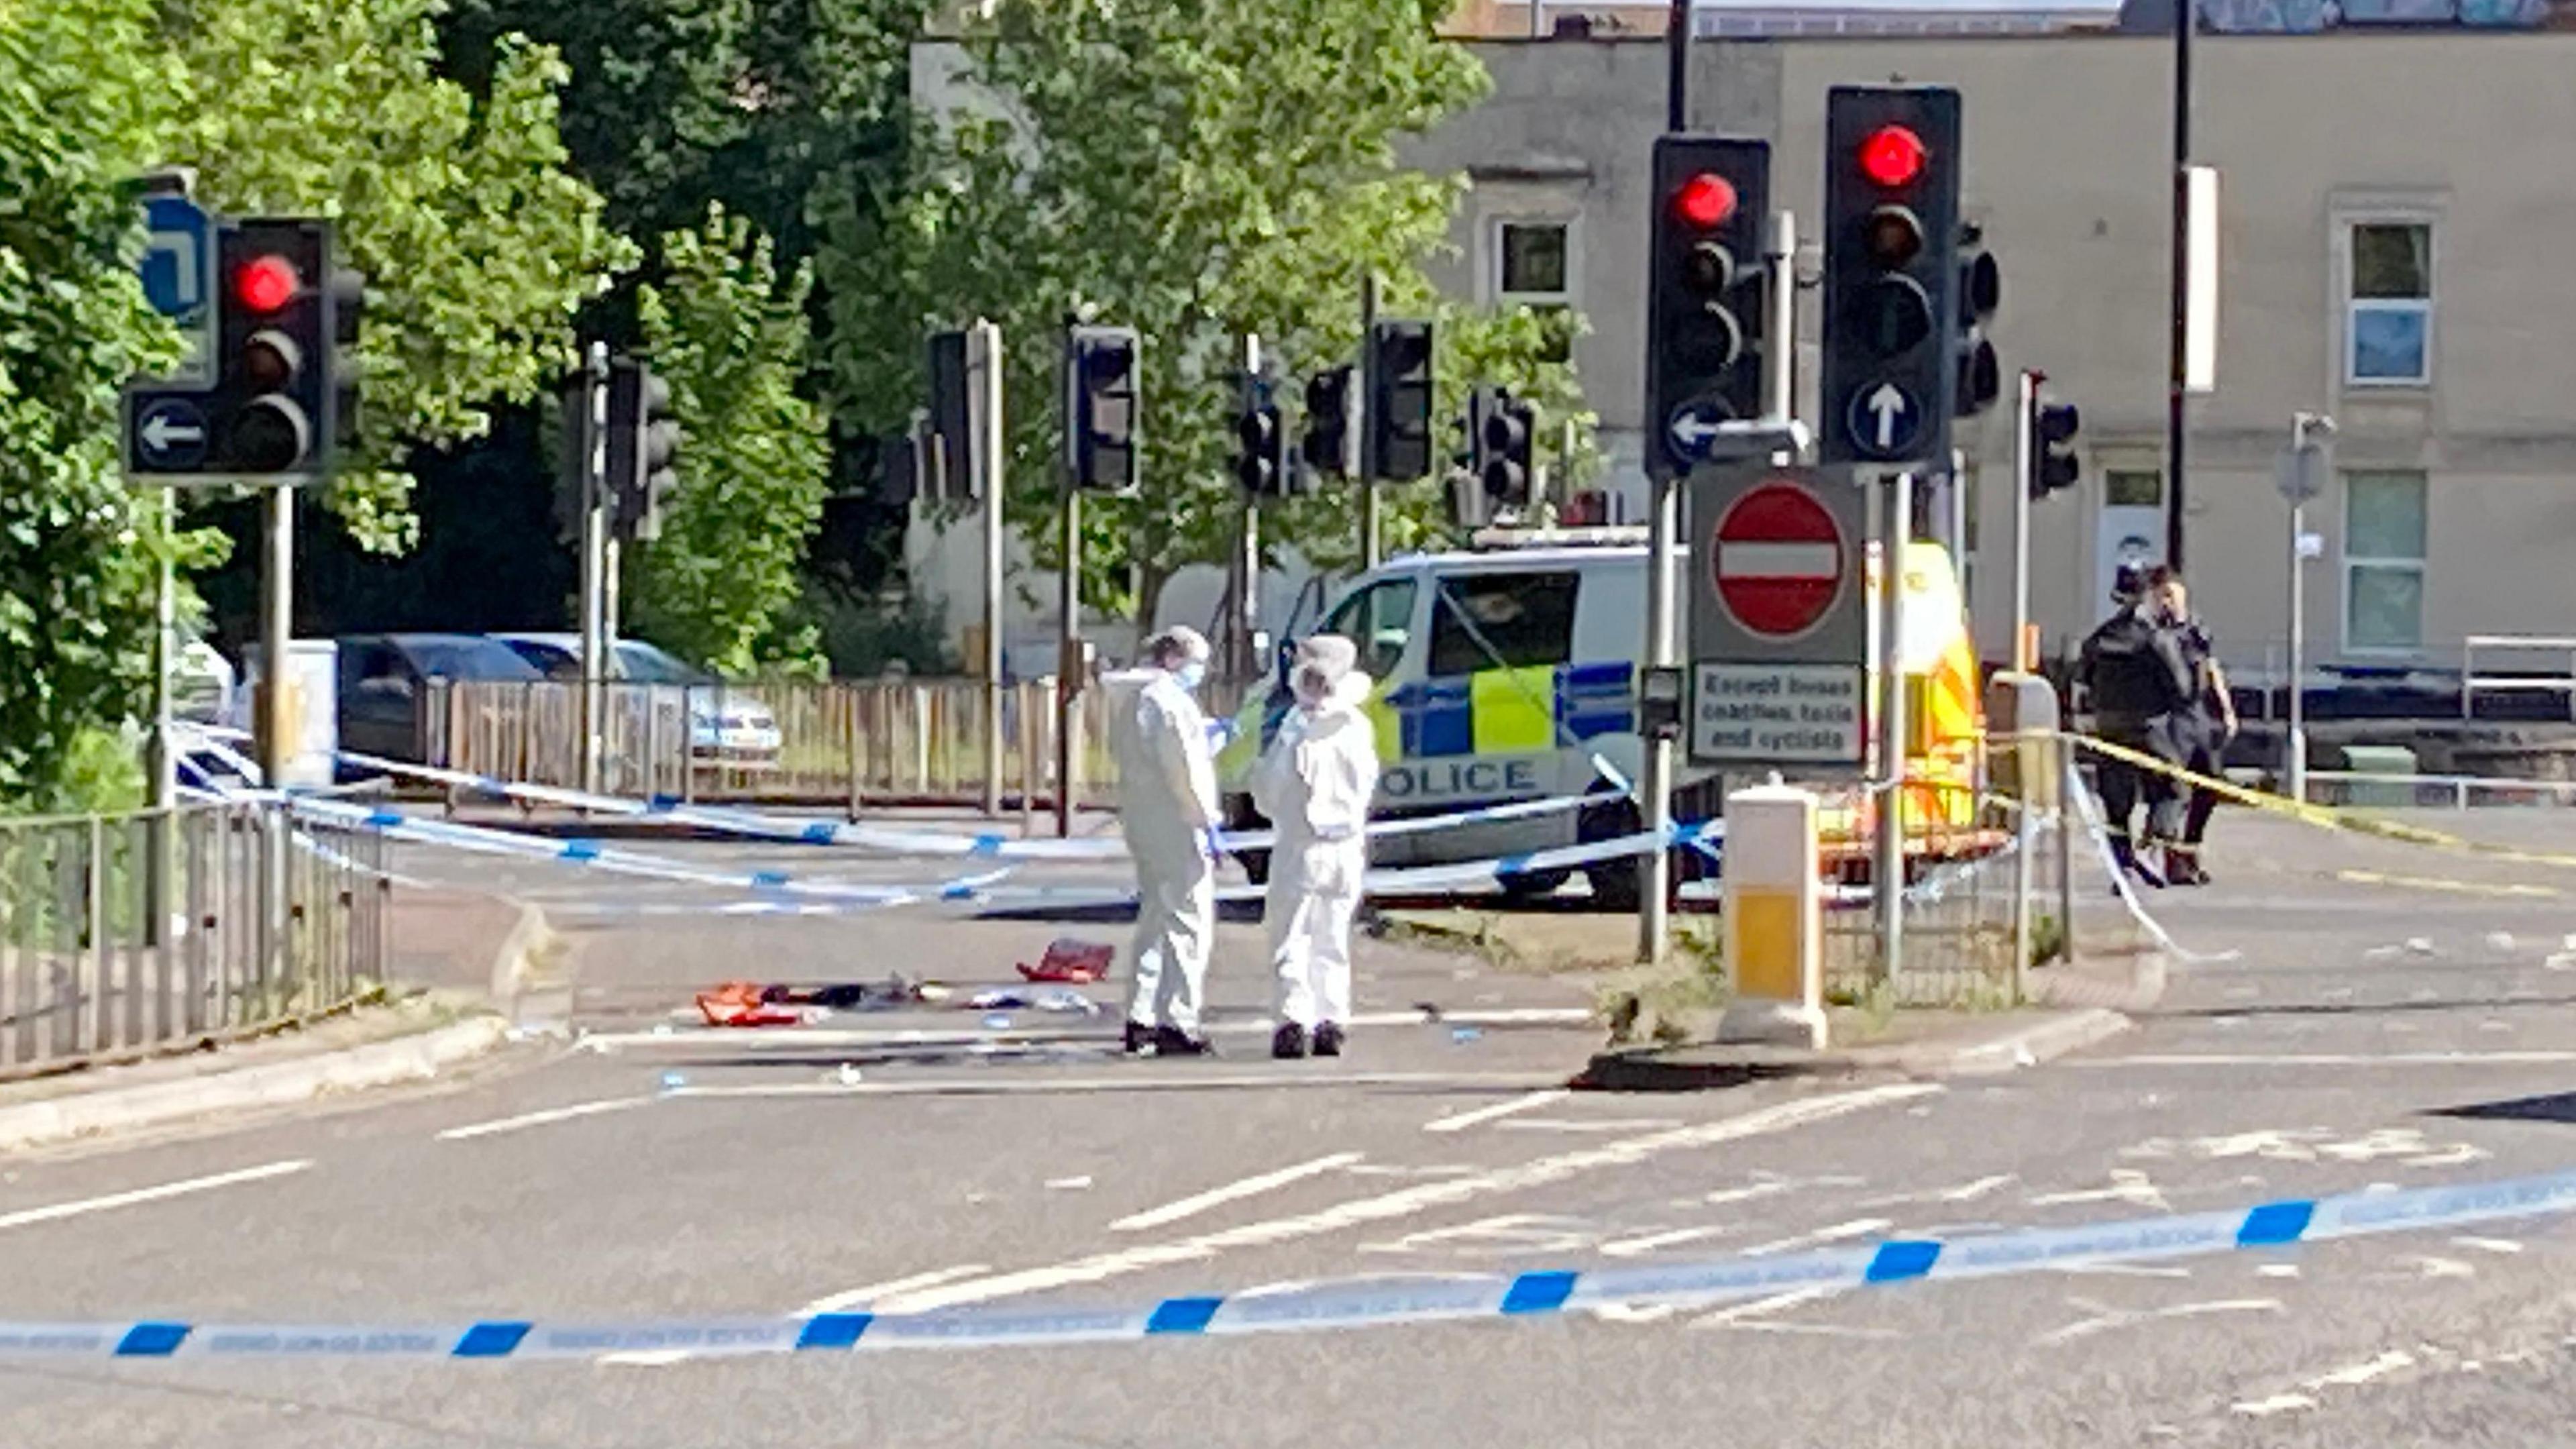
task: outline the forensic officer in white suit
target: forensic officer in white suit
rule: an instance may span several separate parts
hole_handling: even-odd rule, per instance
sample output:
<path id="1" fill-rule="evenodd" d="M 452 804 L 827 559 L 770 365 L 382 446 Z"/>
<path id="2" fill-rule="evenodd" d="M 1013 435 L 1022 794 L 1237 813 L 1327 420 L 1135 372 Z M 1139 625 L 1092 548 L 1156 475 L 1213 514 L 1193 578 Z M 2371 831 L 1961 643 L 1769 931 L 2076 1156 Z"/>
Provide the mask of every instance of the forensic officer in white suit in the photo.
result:
<path id="1" fill-rule="evenodd" d="M 1295 701 L 1250 779 L 1255 803 L 1278 831 L 1271 859 L 1265 912 L 1278 986 L 1278 1019 L 1272 1046 L 1273 1057 L 1339 1056 L 1351 1014 L 1351 933 L 1368 861 L 1365 827 L 1379 769 L 1373 724 L 1362 710 L 1372 682 L 1355 668 L 1356 649 L 1351 639 L 1323 634 L 1303 641 L 1290 680 Z"/>
<path id="2" fill-rule="evenodd" d="M 1208 724 L 1193 696 L 1207 670 L 1212 651 L 1206 638 L 1182 625 L 1148 640 L 1140 666 L 1102 679 L 1113 692 L 1112 748 L 1118 765 L 1120 826 L 1138 875 L 1139 900 L 1124 1045 L 1130 1054 L 1197 1056 L 1208 1052 L 1199 1021 L 1214 923 L 1214 847 L 1219 808 Z"/>

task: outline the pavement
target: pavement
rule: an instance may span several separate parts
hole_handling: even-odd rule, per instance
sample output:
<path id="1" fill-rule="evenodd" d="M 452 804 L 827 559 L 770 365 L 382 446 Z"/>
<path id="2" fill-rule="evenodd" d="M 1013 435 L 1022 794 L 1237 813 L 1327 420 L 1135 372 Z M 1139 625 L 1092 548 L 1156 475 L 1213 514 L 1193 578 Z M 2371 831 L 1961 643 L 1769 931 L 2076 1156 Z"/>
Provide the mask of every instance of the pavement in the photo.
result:
<path id="1" fill-rule="evenodd" d="M 954 910 L 720 917 L 721 892 L 406 848 L 397 871 L 538 904 L 564 938 L 570 1038 L 507 1043 L 464 1075 L 135 1141 L 99 1140 L 0 1156 L 0 1260 L 9 1320 L 140 1317 L 386 1324 L 497 1316 L 622 1319 L 1114 1304 L 1331 1283 L 1774 1257 L 1806 1248 L 2200 1212 L 2339 1191 L 2470 1182 L 2576 1168 L 2576 871 L 2336 833 L 2227 811 L 2210 858 L 2219 883 L 2148 900 L 2180 946 L 2161 998 L 2122 1032 L 2032 1067 L 1932 1081 L 1878 1063 L 1678 1095 L 1569 1091 L 1560 1083 L 1602 1045 L 1586 976 L 1514 971 L 1402 939 L 1361 943 L 1361 1030 L 1343 1061 L 1272 1063 L 1258 1052 L 1258 927 L 1221 926 L 1212 1019 L 1244 1044 L 1214 1061 L 1116 1061 L 1073 1013 L 839 1012 L 791 1035 L 691 1029 L 686 994 L 719 979 L 874 980 L 898 972 L 971 990 L 1005 985 L 1056 934 L 1123 939 L 1114 921 L 972 918 Z M 893 1355 L 521 1365 L 86 1361 L 0 1364 L 0 1442 L 58 1445 L 455 1446 L 1634 1444 L 1702 1436 L 1787 1445 L 2555 1443 L 2576 1377 L 2576 1222 L 2539 1219 L 2292 1248 L 1696 1306 L 1636 1304 L 1540 1319 L 1247 1338 Z M 752 845 L 643 845 L 746 868 L 787 860 L 837 879 L 920 882 L 938 866 Z M 2541 810 L 2427 819 L 2493 840 L 2566 850 L 2576 828 Z M 1031 868 L 1048 884 L 1114 884 L 1116 867 Z"/>

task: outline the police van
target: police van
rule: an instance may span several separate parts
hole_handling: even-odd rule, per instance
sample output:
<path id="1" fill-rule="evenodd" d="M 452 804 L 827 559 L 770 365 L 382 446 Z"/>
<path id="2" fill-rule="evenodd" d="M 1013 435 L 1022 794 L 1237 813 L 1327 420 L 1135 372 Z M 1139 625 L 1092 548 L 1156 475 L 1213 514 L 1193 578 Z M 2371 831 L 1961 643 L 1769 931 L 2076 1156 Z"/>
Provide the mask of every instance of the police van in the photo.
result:
<path id="1" fill-rule="evenodd" d="M 1483 806 L 1556 797 L 1598 797 L 1576 809 L 1381 838 L 1371 852 L 1376 865 L 1409 866 L 1494 858 L 1630 834 L 1642 827 L 1630 790 L 1641 774 L 1644 746 L 1637 719 L 1637 662 L 1645 631 L 1647 554 L 1643 529 L 1485 530 L 1468 551 L 1398 556 L 1353 581 L 1306 631 L 1352 638 L 1375 685 L 1368 706 L 1383 767 L 1373 813 L 1382 818 L 1452 813 Z M 1917 541 L 1906 552 L 1906 630 L 1912 787 L 1904 808 L 1910 834 L 1973 826 L 1981 724 L 1977 663 L 1956 578 L 1941 546 Z M 1252 765 L 1285 714 L 1288 692 L 1276 678 L 1249 693 L 1217 768 L 1229 825 L 1260 827 L 1247 787 Z M 1872 810 L 1862 791 L 1827 799 L 1828 839 L 1864 858 Z M 1675 819 L 1717 815 L 1725 785 L 1710 771 L 1684 768 L 1676 778 Z M 1633 858 L 1584 868 L 1593 895 L 1611 910 L 1632 907 L 1639 887 Z M 1558 870 L 1505 878 L 1510 893 L 1553 893 L 1572 873 Z M 1683 873 L 1696 873 L 1699 857 L 1683 852 Z M 1266 864 L 1255 855 L 1245 862 L 1258 875 Z"/>

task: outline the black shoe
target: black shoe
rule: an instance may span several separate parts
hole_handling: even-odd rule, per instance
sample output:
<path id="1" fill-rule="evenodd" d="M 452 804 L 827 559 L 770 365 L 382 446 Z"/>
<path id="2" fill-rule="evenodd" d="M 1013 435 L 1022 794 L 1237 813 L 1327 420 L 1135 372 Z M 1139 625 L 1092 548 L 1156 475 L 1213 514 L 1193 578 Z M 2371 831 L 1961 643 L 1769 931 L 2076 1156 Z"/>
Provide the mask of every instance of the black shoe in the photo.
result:
<path id="1" fill-rule="evenodd" d="M 1131 1021 L 1125 1024 L 1123 1038 L 1122 1049 L 1125 1054 L 1133 1056 L 1146 1054 L 1147 1049 L 1156 1045 L 1156 1034 L 1154 1028 Z"/>
<path id="2" fill-rule="evenodd" d="M 1305 1028 L 1295 1022 L 1282 1022 L 1275 1031 L 1271 1047 L 1272 1058 L 1283 1060 L 1302 1059 L 1307 1055 L 1307 1034 Z"/>
<path id="3" fill-rule="evenodd" d="M 2166 853 L 2166 879 L 2169 884 L 2179 886 L 2201 886 L 2210 883 L 2211 877 L 2200 864 L 2197 851 L 2170 847 Z"/>
<path id="4" fill-rule="evenodd" d="M 1192 1037 L 1175 1027 L 1162 1026 L 1154 1029 L 1153 1040 L 1158 1056 L 1170 1057 L 1214 1055 L 1212 1044 L 1204 1037 Z"/>
<path id="5" fill-rule="evenodd" d="M 1338 1023 L 1326 1022 L 1320 1024 L 1314 1029 L 1312 1051 L 1316 1057 L 1339 1057 L 1342 1053 L 1345 1037 L 1344 1029 Z"/>

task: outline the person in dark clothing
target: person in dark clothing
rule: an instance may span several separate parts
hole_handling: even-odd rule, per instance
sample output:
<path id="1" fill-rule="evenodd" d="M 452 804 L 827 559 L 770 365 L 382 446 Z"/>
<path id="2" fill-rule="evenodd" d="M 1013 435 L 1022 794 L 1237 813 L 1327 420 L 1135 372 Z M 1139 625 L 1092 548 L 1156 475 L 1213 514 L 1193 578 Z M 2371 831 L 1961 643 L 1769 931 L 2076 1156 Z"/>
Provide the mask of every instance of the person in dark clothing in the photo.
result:
<path id="1" fill-rule="evenodd" d="M 2124 606 L 2090 635 L 2082 647 L 2078 674 L 2092 698 L 2096 737 L 2175 766 L 2183 765 L 2195 691 L 2177 633 L 2165 616 L 2165 599 L 2137 569 L 2123 568 L 2116 597 L 2125 597 Z M 2182 798 L 2171 775 L 2106 755 L 2098 761 L 2097 775 L 2117 864 L 2151 886 L 2162 886 L 2164 878 L 2136 849 L 2139 838 L 2156 853 L 2180 836 Z M 2132 837 L 2133 817 L 2141 801 L 2147 808 L 2143 836 Z"/>
<path id="2" fill-rule="evenodd" d="M 2238 721 L 2223 669 L 2215 658 L 2212 640 L 2202 623 L 2190 615 L 2187 589 L 2179 574 L 2167 574 L 2160 586 L 2164 596 L 2164 612 L 2175 622 L 2176 634 L 2196 692 L 2188 731 L 2186 768 L 2211 780 L 2223 777 L 2225 748 L 2238 732 Z M 2193 785 L 2188 791 L 2179 843 L 2166 847 L 2167 882 L 2182 885 L 2204 885 L 2211 879 L 2200 856 L 2207 828 L 2219 795 L 2206 785 Z"/>

